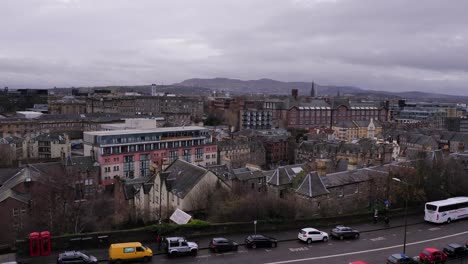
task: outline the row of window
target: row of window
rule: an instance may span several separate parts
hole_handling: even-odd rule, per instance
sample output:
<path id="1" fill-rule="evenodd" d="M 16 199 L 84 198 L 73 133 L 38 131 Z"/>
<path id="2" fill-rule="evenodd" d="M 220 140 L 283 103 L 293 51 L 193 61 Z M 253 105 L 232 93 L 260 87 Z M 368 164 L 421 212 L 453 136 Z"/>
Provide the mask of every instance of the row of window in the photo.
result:
<path id="1" fill-rule="evenodd" d="M 137 152 L 157 150 L 161 150 L 175 148 L 186 147 L 199 146 L 204 145 L 210 143 L 209 141 L 200 139 L 198 140 L 192 140 L 169 142 L 156 143 L 146 144 L 131 145 L 127 146 L 122 146 L 106 147 L 102 148 L 102 155 L 116 154 L 132 152 Z M 206 150 L 209 151 L 209 148 Z"/>
<path id="2" fill-rule="evenodd" d="M 453 204 L 453 205 L 440 206 L 438 212 L 443 212 L 453 210 L 468 208 L 468 202 L 464 202 L 464 203 Z"/>

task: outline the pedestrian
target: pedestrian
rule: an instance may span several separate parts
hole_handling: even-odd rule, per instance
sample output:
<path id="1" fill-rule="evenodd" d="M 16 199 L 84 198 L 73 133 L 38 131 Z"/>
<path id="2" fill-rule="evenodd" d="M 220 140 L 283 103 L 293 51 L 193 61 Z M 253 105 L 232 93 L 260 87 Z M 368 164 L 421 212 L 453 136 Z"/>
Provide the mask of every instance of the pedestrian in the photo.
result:
<path id="1" fill-rule="evenodd" d="M 384 218 L 385 224 L 387 226 L 389 226 L 389 217 L 387 216 L 385 216 L 385 220 Z"/>
<path id="2" fill-rule="evenodd" d="M 157 235 L 155 240 L 158 248 L 159 251 L 161 247 L 161 238 L 159 234 Z"/>
<path id="3" fill-rule="evenodd" d="M 374 217 L 373 215 L 374 223 L 374 224 L 377 223 L 378 219 L 378 211 L 376 208 L 374 211 Z"/>

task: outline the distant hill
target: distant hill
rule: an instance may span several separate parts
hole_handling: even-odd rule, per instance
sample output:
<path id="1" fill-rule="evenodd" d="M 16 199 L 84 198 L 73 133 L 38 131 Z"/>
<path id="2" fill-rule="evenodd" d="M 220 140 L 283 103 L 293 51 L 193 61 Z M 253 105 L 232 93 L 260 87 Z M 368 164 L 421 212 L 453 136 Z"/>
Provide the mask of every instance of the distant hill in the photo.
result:
<path id="1" fill-rule="evenodd" d="M 249 80 L 245 81 L 236 79 L 221 78 L 205 79 L 200 79 L 196 78 L 194 79 L 189 79 L 179 83 L 174 84 L 174 86 L 203 87 L 208 88 L 213 90 L 224 91 L 235 93 L 272 94 L 283 95 L 290 94 L 292 89 L 298 89 L 300 95 L 306 95 L 310 94 L 311 82 L 283 82 L 269 79 Z M 339 91 L 348 93 L 361 92 L 364 91 L 359 88 L 347 86 L 340 87 L 336 86 L 324 86 L 316 84 L 316 88 L 321 95 L 334 95 Z"/>
<path id="2" fill-rule="evenodd" d="M 190 87 L 203 87 L 212 90 L 230 92 L 236 94 L 270 94 L 285 95 L 290 94 L 292 89 L 298 89 L 300 95 L 310 95 L 311 82 L 283 82 L 270 79 L 248 80 L 245 81 L 236 79 L 222 78 L 203 79 L 197 78 L 193 79 L 189 79 L 172 85 L 180 88 L 181 86 Z M 468 96 L 458 96 L 415 91 L 401 92 L 391 92 L 385 91 L 367 90 L 356 87 L 348 86 L 335 86 L 314 84 L 319 95 L 336 95 L 339 91 L 341 95 L 348 94 L 359 96 L 402 98 L 417 100 L 448 102 L 468 102 Z"/>

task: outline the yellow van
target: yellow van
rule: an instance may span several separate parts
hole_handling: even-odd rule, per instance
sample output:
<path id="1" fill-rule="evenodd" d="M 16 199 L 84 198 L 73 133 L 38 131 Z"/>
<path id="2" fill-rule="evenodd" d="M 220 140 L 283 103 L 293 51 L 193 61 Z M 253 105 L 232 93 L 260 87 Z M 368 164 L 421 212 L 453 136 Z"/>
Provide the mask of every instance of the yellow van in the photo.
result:
<path id="1" fill-rule="evenodd" d="M 129 242 L 125 243 L 121 243 L 111 244 L 109 248 L 109 262 L 118 264 L 126 261 L 143 260 L 147 262 L 151 260 L 153 254 L 151 249 L 142 245 L 140 242 Z"/>

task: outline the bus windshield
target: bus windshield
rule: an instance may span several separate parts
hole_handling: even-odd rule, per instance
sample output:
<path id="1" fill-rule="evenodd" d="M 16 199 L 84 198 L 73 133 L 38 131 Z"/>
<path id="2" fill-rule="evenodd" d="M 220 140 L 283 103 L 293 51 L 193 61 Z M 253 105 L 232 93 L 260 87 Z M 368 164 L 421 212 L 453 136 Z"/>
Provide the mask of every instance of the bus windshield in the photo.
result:
<path id="1" fill-rule="evenodd" d="M 426 204 L 426 209 L 432 211 L 437 211 L 437 206 L 429 204 Z"/>

